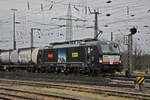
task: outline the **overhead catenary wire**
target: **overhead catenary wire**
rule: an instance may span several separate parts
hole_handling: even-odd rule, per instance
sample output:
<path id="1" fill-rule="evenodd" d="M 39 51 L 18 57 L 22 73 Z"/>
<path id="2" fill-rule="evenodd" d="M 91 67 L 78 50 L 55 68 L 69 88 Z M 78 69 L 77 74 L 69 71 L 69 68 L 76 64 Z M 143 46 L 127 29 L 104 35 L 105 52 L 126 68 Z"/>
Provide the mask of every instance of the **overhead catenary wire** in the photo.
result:
<path id="1" fill-rule="evenodd" d="M 62 3 L 60 2 L 54 2 L 57 4 L 58 3 Z M 20 12 L 24 12 L 25 11 L 20 11 Z M 37 10 L 36 8 L 35 10 Z M 22 15 L 24 15 L 23 13 Z M 67 4 L 66 3 L 66 5 L 67 5 Z M 74 6 L 74 5 L 73 4 L 73 6 Z M 30 10 L 30 12 L 31 12 L 31 11 Z M 32 13 L 33 13 L 33 12 L 32 11 Z M 38 12 L 37 11 L 37 13 L 38 13 Z M 19 12 L 18 12 L 18 13 L 19 13 Z"/>
<path id="2" fill-rule="evenodd" d="M 37 11 L 37 13 L 38 13 L 38 12 Z"/>

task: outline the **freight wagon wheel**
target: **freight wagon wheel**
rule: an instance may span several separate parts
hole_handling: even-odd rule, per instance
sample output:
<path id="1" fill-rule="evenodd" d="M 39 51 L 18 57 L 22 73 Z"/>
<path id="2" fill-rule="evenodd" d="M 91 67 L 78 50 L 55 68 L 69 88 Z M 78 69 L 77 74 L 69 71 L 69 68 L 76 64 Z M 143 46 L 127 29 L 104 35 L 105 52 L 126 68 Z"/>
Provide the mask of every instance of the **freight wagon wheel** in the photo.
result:
<path id="1" fill-rule="evenodd" d="M 39 73 L 40 71 L 39 67 L 38 69 L 37 67 L 35 70 L 35 73 Z"/>
<path id="2" fill-rule="evenodd" d="M 32 72 L 34 72 L 35 74 L 36 69 L 34 68 L 36 67 L 32 68 Z"/>
<path id="3" fill-rule="evenodd" d="M 27 72 L 31 72 L 31 69 L 29 68 L 27 68 Z"/>

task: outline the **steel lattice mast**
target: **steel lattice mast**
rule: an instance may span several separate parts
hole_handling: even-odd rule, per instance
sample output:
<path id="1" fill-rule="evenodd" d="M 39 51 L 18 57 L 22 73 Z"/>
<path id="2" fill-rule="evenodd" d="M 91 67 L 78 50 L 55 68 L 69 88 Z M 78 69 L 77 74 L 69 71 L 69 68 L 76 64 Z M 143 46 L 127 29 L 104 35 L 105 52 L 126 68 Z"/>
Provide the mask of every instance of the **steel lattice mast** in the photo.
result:
<path id="1" fill-rule="evenodd" d="M 68 7 L 67 18 L 69 20 L 66 20 L 66 41 L 71 41 L 73 37 L 72 28 L 72 13 L 70 3 Z"/>

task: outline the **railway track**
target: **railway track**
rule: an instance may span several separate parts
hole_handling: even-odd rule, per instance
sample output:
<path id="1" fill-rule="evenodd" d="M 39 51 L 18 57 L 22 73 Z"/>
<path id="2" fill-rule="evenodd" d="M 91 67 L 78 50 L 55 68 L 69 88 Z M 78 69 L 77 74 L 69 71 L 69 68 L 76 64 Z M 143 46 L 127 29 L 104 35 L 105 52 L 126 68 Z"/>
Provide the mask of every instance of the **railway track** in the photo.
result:
<path id="1" fill-rule="evenodd" d="M 33 98 L 22 96 L 17 95 L 3 92 L 4 93 L 0 92 L 1 98 L 0 96 L 0 100 L 14 100 L 12 99 L 19 100 L 19 99 L 22 100 L 35 100 Z M 7 92 L 8 92 L 8 91 L 7 90 Z M 9 92 L 10 92 L 10 91 L 9 90 Z"/>
<path id="2" fill-rule="evenodd" d="M 7 96 L 8 97 L 2 95 L 6 95 L 8 94 L 3 94 L 1 95 L 0 93 L 0 100 L 12 100 L 12 98 L 11 98 Z"/>
<path id="3" fill-rule="evenodd" d="M 124 75 L 115 74 L 114 76 L 105 76 L 108 77 L 113 80 L 117 80 L 120 81 L 118 80 L 123 81 L 127 81 L 134 82 L 137 80 L 137 76 L 138 77 L 141 76 L 139 77 L 143 76 L 145 79 L 146 85 L 147 83 L 147 88 L 150 88 L 150 76 L 149 75 L 132 75 L 131 77 L 127 77 Z"/>
<path id="4" fill-rule="evenodd" d="M 34 73 L 22 73 L 24 72 L 20 73 L 20 72 L 15 73 L 9 72 L 11 73 L 0 73 L 0 78 L 5 79 L 23 80 L 28 80 L 32 81 L 33 80 L 37 82 L 51 82 L 62 83 L 79 84 L 94 85 L 103 86 L 118 87 L 131 88 L 135 88 L 134 83 L 134 81 L 136 78 L 117 77 L 108 76 L 106 77 L 96 77 L 80 76 L 69 76 L 69 75 L 67 76 L 63 75 L 59 74 L 61 75 L 53 74 L 55 75 L 51 74 Z M 148 85 L 146 85 L 145 88 L 150 88 L 150 84 Z M 147 79 L 146 78 L 146 83 L 148 83 Z"/>
<path id="5" fill-rule="evenodd" d="M 114 96 L 124 97 L 137 99 L 148 100 L 150 99 L 150 95 L 148 94 L 137 92 L 130 92 L 117 90 L 109 89 L 104 89 L 92 86 L 88 87 L 90 86 L 85 87 L 87 86 L 76 85 L 72 84 L 68 85 L 70 84 L 65 84 L 51 83 L 37 82 L 23 81 L 19 81 L 11 80 L 12 83 L 11 84 L 9 80 L 8 82 L 7 80 L 8 84 L 25 85 L 27 86 L 42 87 L 51 88 L 64 89 L 73 90 L 71 91 L 85 92 L 97 94 L 106 94 Z M 0 88 L 0 90 L 3 89 L 5 89 L 5 88 Z M 2 80 L 0 81 L 1 83 L 2 81 Z M 69 99 L 72 100 L 74 99 Z M 8 89 L 7 87 L 6 90 L 7 89 Z M 69 100 L 68 98 L 67 100 Z M 5 81 L 6 83 L 6 80 Z"/>
<path id="6" fill-rule="evenodd" d="M 58 100 L 56 99 L 61 100 L 80 100 L 80 99 L 73 97 L 56 95 L 50 94 L 45 94 L 37 92 L 34 92 L 22 90 L 16 89 L 12 89 L 5 87 L 0 87 L 0 95 L 7 96 L 10 98 L 2 97 L 0 97 L 0 99 L 3 98 L 1 99 L 8 100 L 14 100 L 11 98 L 15 98 L 15 100 L 42 100 L 44 97 L 44 100 L 48 100 L 52 99 L 53 100 Z"/>
<path id="7" fill-rule="evenodd" d="M 131 81 L 135 81 L 137 76 L 138 75 L 133 75 L 130 77 L 126 77 L 125 75 L 121 74 L 106 75 L 105 77 L 101 76 L 97 76 L 93 77 L 81 75 L 66 75 L 62 74 L 50 73 L 38 73 L 22 72 L 0 72 L 0 78 L 12 79 L 16 80 L 14 79 L 18 80 L 16 79 L 29 80 L 34 80 L 32 79 L 39 81 L 48 81 L 55 80 L 56 82 L 56 78 L 58 80 L 68 80 L 69 83 L 69 80 L 73 81 L 71 80 L 79 81 L 77 80 L 81 81 L 79 80 L 86 81 L 90 81 L 88 80 L 95 82 L 93 81 L 97 82 L 100 82 L 105 81 L 106 78 L 109 78 L 115 80 Z M 145 77 L 144 75 L 146 82 L 150 83 L 150 76 L 148 75 L 146 75 Z M 106 81 L 108 81 L 107 79 Z"/>
<path id="8" fill-rule="evenodd" d="M 127 78 L 135 78 L 139 76 L 143 76 L 147 79 L 150 79 L 150 75 L 142 75 L 140 74 L 138 75 L 133 74 L 129 77 Z M 126 77 L 126 75 L 122 74 L 114 74 L 110 76 L 117 77 Z"/>
<path id="9" fill-rule="evenodd" d="M 117 87 L 131 88 L 135 88 L 133 82 L 128 82 L 130 83 L 126 82 L 119 82 L 121 81 L 117 82 L 119 81 L 115 82 L 117 81 L 105 83 L 106 82 L 91 82 L 81 81 L 67 80 L 50 80 L 47 82 L 39 81 L 41 82 L 33 81 L 35 82 L 31 81 L 24 81 L 14 80 L 4 79 L 0 79 L 1 84 L 2 83 L 13 84 L 23 85 L 34 86 L 39 86 L 37 85 L 42 86 L 51 87 L 51 84 L 52 86 L 54 82 L 57 87 L 56 83 L 59 84 L 59 83 L 70 84 L 86 85 L 102 86 Z M 146 88 L 150 88 L 149 86 L 144 87 Z"/>
<path id="10" fill-rule="evenodd" d="M 135 81 L 136 79 L 137 78 L 133 78 L 121 77 L 109 77 L 112 79 L 117 80 L 130 81 Z M 150 79 L 145 79 L 146 82 L 150 83 Z"/>
<path id="11" fill-rule="evenodd" d="M 23 85 L 35 87 L 42 87 L 62 89 L 68 89 L 74 91 L 84 92 L 100 94 L 106 94 L 114 96 L 126 97 L 130 98 L 141 99 L 150 100 L 149 95 L 139 94 L 141 93 L 135 92 L 129 92 L 117 90 L 118 91 L 111 89 L 104 89 L 98 88 L 100 89 L 95 88 L 91 88 L 79 87 L 78 86 L 85 85 L 90 85 L 90 87 L 97 86 L 105 86 L 121 88 L 127 88 L 133 89 L 135 88 L 134 84 L 134 80 L 135 78 L 117 77 L 98 77 L 100 79 L 96 79 L 97 77 L 94 79 L 90 79 L 95 77 L 91 77 L 89 78 L 85 77 L 87 80 L 80 81 L 84 78 L 83 76 L 79 77 L 78 76 L 79 80 L 73 78 L 71 79 L 70 77 L 66 76 L 68 78 L 63 78 L 61 79 L 58 74 L 58 76 L 53 75 L 53 76 L 48 75 L 50 74 L 35 73 L 31 74 L 33 73 L 12 73 L 7 77 L 7 74 L 1 74 L 1 77 L 6 76 L 6 78 L 6 79 L 2 79 L 0 79 L 0 83 L 13 84 L 19 85 Z M 28 80 L 35 80 L 33 81 L 22 81 L 19 79 Z M 144 87 L 148 90 L 150 88 L 150 84 L 149 86 Z M 103 79 L 101 82 L 101 78 L 105 79 L 106 78 L 107 81 L 103 81 Z M 17 80 L 9 80 L 11 78 Z M 71 86 L 74 84 L 78 85 L 76 86 Z M 66 84 L 64 85 L 60 84 L 58 83 L 61 83 Z M 140 96 L 135 96 L 135 95 L 139 95 Z M 66 85 L 67 84 L 71 84 L 70 85 Z M 90 80 L 92 81 L 87 81 Z M 63 77 L 65 77 L 64 75 Z M 44 78 L 45 76 L 45 80 Z M 6 80 L 7 79 L 8 78 L 8 80 Z"/>

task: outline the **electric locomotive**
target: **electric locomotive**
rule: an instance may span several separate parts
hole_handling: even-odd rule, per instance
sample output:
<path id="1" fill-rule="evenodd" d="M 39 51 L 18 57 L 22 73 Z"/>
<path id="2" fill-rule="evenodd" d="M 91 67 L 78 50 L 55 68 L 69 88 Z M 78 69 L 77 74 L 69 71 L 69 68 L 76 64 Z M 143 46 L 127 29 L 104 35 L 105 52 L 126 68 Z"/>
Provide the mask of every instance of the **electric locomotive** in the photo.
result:
<path id="1" fill-rule="evenodd" d="M 40 71 L 47 71 L 52 72 L 50 71 L 65 72 L 70 72 L 70 73 L 74 72 L 93 73 L 100 73 L 111 72 L 120 71 L 122 70 L 120 53 L 119 46 L 117 43 L 110 41 L 100 41 L 98 40 L 94 41 L 88 41 L 70 44 L 71 43 L 58 43 L 52 44 L 51 48 L 39 49 L 37 57 L 37 69 Z"/>

